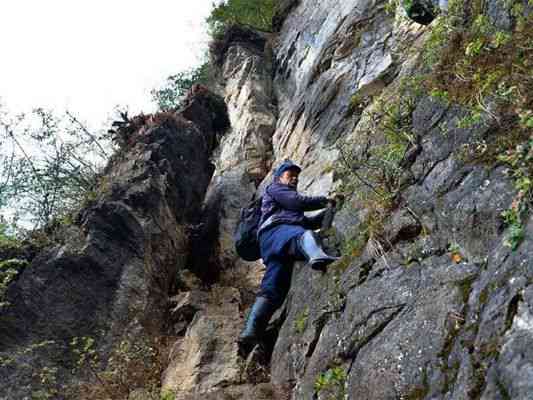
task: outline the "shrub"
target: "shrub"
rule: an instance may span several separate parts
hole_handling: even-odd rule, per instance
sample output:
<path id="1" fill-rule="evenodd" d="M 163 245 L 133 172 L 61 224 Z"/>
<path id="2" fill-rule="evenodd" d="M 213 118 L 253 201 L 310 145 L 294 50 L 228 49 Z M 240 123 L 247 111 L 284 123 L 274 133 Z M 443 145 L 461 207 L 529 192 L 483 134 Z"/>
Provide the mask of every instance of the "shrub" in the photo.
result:
<path id="1" fill-rule="evenodd" d="M 209 32 L 212 37 L 216 37 L 222 35 L 227 27 L 234 25 L 242 25 L 259 30 L 272 32 L 272 18 L 275 12 L 276 0 L 227 0 L 213 7 L 210 16 L 206 19 L 209 27 Z"/>
<path id="2" fill-rule="evenodd" d="M 191 89 L 194 84 L 206 84 L 209 79 L 209 62 L 205 62 L 197 67 L 169 76 L 162 87 L 154 89 L 151 92 L 152 99 L 156 104 L 160 112 L 171 111 L 180 108 L 183 100 L 187 92 Z"/>
<path id="3" fill-rule="evenodd" d="M 347 377 L 345 370 L 341 367 L 333 367 L 322 373 L 316 378 L 314 385 L 315 392 L 325 399 L 330 400 L 344 400 L 345 396 L 345 384 Z"/>

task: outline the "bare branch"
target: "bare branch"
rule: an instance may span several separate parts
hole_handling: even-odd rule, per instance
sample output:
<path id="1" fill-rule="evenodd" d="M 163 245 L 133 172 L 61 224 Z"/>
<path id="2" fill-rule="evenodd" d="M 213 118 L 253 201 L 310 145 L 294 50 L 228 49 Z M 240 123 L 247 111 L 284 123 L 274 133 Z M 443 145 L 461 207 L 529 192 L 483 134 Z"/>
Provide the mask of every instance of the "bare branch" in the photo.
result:
<path id="1" fill-rule="evenodd" d="M 76 123 L 81 129 L 82 132 L 89 136 L 93 143 L 97 145 L 97 146 L 100 150 L 104 158 L 108 158 L 109 156 L 102 146 L 101 145 L 96 137 L 87 129 L 85 125 L 80 122 L 70 111 L 66 111 L 66 114 L 70 117 L 72 122 Z"/>

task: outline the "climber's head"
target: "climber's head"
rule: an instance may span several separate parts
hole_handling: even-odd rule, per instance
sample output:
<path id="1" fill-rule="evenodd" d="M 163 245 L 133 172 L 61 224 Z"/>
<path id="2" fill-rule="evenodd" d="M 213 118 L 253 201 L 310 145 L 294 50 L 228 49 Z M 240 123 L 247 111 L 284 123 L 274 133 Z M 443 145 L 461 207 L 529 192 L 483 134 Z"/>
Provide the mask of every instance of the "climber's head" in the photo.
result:
<path id="1" fill-rule="evenodd" d="M 283 184 L 287 185 L 291 187 L 296 188 L 298 184 L 298 178 L 301 171 L 301 168 L 290 160 L 285 160 L 276 170 L 274 173 L 274 179 Z"/>

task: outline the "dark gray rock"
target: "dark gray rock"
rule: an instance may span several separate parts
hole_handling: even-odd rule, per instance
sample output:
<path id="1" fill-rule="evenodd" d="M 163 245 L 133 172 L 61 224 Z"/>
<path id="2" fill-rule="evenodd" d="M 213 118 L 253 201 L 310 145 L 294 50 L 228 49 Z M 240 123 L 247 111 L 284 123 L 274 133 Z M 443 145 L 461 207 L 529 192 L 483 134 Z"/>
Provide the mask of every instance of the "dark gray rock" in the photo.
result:
<path id="1" fill-rule="evenodd" d="M 81 210 L 76 226 L 70 228 L 66 243 L 41 252 L 8 289 L 6 299 L 10 305 L 2 309 L 0 317 L 0 354 L 5 361 L 2 366 L 0 396 L 21 399 L 40 389 L 53 391 L 58 385 L 72 380 L 70 373 L 75 364 L 75 357 L 69 344 L 72 338 L 86 336 L 94 338 L 104 360 L 110 349 L 123 338 L 135 332 L 135 336 L 158 336 L 167 329 L 168 295 L 175 290 L 179 270 L 184 268 L 187 251 L 186 225 L 195 222 L 213 170 L 209 158 L 216 142 L 217 131 L 224 128 L 225 109 L 213 95 L 206 92 L 189 98 L 187 109 L 196 109 L 195 114 L 162 114 L 135 120 L 136 125 L 131 134 L 133 139 L 115 156 L 102 179 L 96 200 Z M 39 383 L 45 367 L 54 374 L 50 388 Z M 198 126 L 190 120 L 199 117 L 203 120 Z"/>

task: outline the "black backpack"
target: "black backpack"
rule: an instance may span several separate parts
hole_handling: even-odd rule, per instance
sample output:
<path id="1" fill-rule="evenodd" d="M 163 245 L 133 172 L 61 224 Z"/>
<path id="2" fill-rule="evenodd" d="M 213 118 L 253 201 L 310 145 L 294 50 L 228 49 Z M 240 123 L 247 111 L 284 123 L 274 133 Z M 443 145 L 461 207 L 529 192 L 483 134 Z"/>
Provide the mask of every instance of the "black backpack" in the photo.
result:
<path id="1" fill-rule="evenodd" d="M 423 25 L 427 25 L 433 21 L 437 14 L 437 10 L 433 4 L 431 0 L 403 0 L 402 4 L 409 18 L 418 23 Z"/>
<path id="2" fill-rule="evenodd" d="M 234 235 L 235 247 L 237 254 L 246 261 L 255 261 L 261 258 L 259 242 L 258 243 L 257 233 L 261 216 L 261 210 L 262 196 L 256 199 L 252 199 L 248 205 L 241 209 L 239 221 Z"/>

